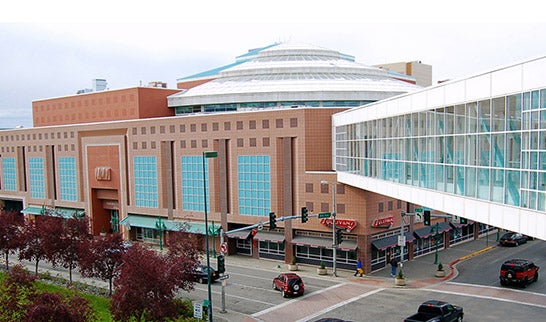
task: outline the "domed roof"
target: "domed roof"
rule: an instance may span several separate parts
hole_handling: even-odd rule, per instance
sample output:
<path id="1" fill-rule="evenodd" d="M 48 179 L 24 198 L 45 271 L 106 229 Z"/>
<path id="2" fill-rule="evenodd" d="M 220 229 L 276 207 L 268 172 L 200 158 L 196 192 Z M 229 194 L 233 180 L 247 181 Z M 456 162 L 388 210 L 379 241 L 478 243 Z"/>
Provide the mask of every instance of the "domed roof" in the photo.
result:
<path id="1" fill-rule="evenodd" d="M 284 43 L 274 46 L 266 47 L 251 56 L 248 60 L 219 72 L 216 79 L 169 97 L 169 107 L 198 105 L 261 102 L 306 101 L 357 101 L 370 102 L 413 91 L 421 87 L 394 78 L 392 74 L 385 70 L 356 63 L 353 57 L 336 51 L 302 43 Z"/>

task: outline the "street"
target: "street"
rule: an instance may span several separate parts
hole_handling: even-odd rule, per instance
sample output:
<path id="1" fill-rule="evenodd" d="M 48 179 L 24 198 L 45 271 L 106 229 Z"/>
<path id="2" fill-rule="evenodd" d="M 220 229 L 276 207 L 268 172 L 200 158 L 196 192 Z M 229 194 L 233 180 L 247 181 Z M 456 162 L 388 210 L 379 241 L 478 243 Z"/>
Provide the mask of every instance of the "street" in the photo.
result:
<path id="1" fill-rule="evenodd" d="M 500 263 L 509 258 L 525 258 L 533 260 L 539 266 L 546 267 L 546 242 L 536 240 L 517 247 L 496 247 L 489 251 L 461 262 L 457 264 L 458 275 L 449 281 L 441 282 L 422 287 L 395 287 L 392 283 L 387 285 L 374 283 L 367 279 L 355 278 L 347 278 L 340 280 L 314 275 L 309 269 L 300 273 L 305 283 L 306 291 L 304 297 L 283 299 L 279 292 L 271 289 L 272 279 L 284 269 L 273 266 L 273 262 L 266 261 L 263 268 L 241 265 L 230 264 L 228 268 L 229 277 L 225 287 L 225 305 L 226 313 L 220 313 L 221 305 L 221 281 L 212 285 L 215 320 L 239 321 L 315 321 L 322 318 L 333 317 L 351 321 L 400 321 L 415 312 L 419 304 L 430 299 L 442 300 L 464 307 L 465 321 L 497 321 L 501 318 L 512 321 L 529 320 L 542 320 L 546 313 L 546 284 L 543 278 L 523 289 L 514 287 L 501 287 L 498 279 Z M 196 290 L 190 293 L 188 297 L 201 302 L 207 295 L 206 285 L 196 285 Z"/>

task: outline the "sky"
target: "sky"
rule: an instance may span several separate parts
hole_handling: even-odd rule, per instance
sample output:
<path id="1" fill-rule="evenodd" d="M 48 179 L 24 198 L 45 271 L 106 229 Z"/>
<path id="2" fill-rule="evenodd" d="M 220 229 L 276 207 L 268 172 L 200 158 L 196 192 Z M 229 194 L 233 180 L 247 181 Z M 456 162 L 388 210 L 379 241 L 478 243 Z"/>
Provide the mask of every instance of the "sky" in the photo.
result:
<path id="1" fill-rule="evenodd" d="M 0 16 L 0 128 L 32 127 L 32 101 L 75 94 L 80 89 L 91 88 L 93 78 L 107 79 L 109 89 L 136 87 L 154 81 L 165 81 L 169 88 L 176 88 L 176 79 L 235 62 L 236 57 L 251 49 L 266 46 L 276 42 L 299 42 L 335 50 L 354 56 L 358 63 L 370 65 L 417 60 L 432 67 L 433 81 L 462 78 L 546 55 L 546 19 L 542 14 L 540 1 L 531 0 L 509 1 L 478 1 L 386 0 L 374 2 L 350 0 L 326 1 L 293 0 L 261 1 L 237 0 L 226 1 L 204 0 L 192 5 L 185 1 L 165 0 L 158 2 L 136 0 L 50 1 L 20 0 L 3 5 Z"/>

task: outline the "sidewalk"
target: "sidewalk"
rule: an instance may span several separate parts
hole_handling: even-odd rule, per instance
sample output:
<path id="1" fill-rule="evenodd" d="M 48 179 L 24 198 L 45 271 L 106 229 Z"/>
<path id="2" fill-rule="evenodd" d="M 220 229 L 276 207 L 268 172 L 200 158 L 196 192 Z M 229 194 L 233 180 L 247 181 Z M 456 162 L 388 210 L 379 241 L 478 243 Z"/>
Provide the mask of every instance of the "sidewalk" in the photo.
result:
<path id="1" fill-rule="evenodd" d="M 447 275 L 443 278 L 439 278 L 434 276 L 437 266 L 435 263 L 435 251 L 409 261 L 404 262 L 403 267 L 404 274 L 406 275 L 407 283 L 406 287 L 423 287 L 430 284 L 434 284 L 451 278 L 457 275 L 457 271 L 454 266 L 458 262 L 492 249 L 497 244 L 494 236 L 492 233 L 487 241 L 485 237 L 477 240 L 472 240 L 444 249 L 438 251 L 438 262 L 442 263 Z M 329 267 L 327 275 L 317 275 L 316 270 L 316 266 L 304 264 L 298 264 L 298 269 L 297 273 L 301 276 L 310 276 L 316 278 L 322 278 L 338 280 L 338 281 L 363 282 L 379 284 L 385 284 L 394 287 L 393 279 L 390 275 L 390 264 L 380 270 L 368 274 L 361 277 L 354 277 L 354 270 L 337 269 L 337 277 L 333 276 L 331 267 Z M 256 259 L 241 255 L 230 255 L 226 257 L 226 265 L 244 266 L 266 270 L 282 272 L 287 271 L 287 264 L 277 261 L 265 259 Z M 211 257 L 211 261 L 215 263 L 215 259 Z"/>

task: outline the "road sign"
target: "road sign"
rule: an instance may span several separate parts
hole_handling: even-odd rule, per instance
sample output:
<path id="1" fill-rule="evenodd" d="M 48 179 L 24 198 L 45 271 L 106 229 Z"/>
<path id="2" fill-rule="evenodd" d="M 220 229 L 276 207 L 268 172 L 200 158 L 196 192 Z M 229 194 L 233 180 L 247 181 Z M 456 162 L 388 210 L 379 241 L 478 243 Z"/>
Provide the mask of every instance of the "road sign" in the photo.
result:
<path id="1" fill-rule="evenodd" d="M 423 212 L 423 208 L 415 208 L 414 211 L 417 212 L 422 213 Z"/>
<path id="2" fill-rule="evenodd" d="M 201 319 L 203 318 L 203 307 L 201 303 L 199 302 L 193 302 L 194 315 L 193 316 L 194 318 Z"/>
<path id="3" fill-rule="evenodd" d="M 221 276 L 220 275 L 219 280 L 224 280 L 229 279 L 229 274 L 226 274 Z"/>
<path id="4" fill-rule="evenodd" d="M 325 212 L 327 213 L 320 213 L 318 214 L 318 218 L 328 218 L 332 215 L 331 214 L 330 212 Z"/>
<path id="5" fill-rule="evenodd" d="M 406 243 L 406 236 L 401 235 L 399 236 L 398 237 L 398 246 L 404 246 Z"/>
<path id="6" fill-rule="evenodd" d="M 221 253 L 225 254 L 226 252 L 227 254 L 227 243 L 225 242 L 221 244 L 220 249 Z"/>

